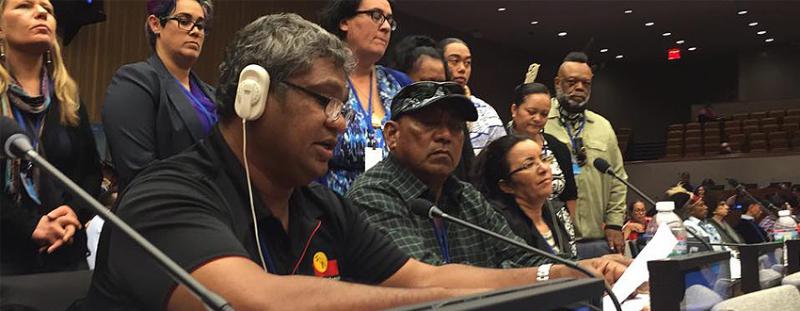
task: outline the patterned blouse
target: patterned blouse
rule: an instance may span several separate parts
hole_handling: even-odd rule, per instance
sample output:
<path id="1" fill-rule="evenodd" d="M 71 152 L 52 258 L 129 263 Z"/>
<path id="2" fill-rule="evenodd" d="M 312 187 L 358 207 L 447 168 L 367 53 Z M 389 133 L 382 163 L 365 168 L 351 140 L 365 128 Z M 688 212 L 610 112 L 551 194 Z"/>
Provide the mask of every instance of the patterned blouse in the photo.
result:
<path id="1" fill-rule="evenodd" d="M 338 142 L 334 150 L 334 157 L 330 160 L 328 173 L 320 179 L 320 183 L 341 195 L 345 194 L 355 179 L 364 172 L 365 162 L 365 147 L 370 146 L 382 149 L 385 157 L 388 151 L 385 145 L 382 129 L 374 129 L 371 124 L 371 116 L 368 111 L 363 108 L 351 83 L 348 80 L 349 93 L 348 102 L 352 107 L 354 114 L 353 121 L 348 124 L 344 133 L 338 137 Z M 379 101 L 383 106 L 385 115 L 381 122 L 381 127 L 391 118 L 391 100 L 397 92 L 411 80 L 396 71 L 376 64 L 375 68 Z"/>

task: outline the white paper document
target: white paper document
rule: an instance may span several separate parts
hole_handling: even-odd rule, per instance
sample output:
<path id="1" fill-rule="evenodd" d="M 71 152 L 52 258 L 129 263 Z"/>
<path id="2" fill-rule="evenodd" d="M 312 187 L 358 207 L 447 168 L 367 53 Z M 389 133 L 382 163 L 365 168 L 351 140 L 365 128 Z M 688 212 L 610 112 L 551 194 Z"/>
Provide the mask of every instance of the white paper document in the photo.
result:
<path id="1" fill-rule="evenodd" d="M 652 260 L 659 260 L 667 258 L 677 244 L 678 241 L 669 228 L 666 223 L 662 223 L 657 230 L 652 239 L 648 242 L 646 246 L 633 261 L 613 287 L 612 291 L 619 300 L 623 300 L 636 290 L 637 288 L 649 279 L 649 273 L 647 263 Z M 611 299 L 607 295 L 603 301 L 603 309 L 613 311 L 615 309 Z"/>

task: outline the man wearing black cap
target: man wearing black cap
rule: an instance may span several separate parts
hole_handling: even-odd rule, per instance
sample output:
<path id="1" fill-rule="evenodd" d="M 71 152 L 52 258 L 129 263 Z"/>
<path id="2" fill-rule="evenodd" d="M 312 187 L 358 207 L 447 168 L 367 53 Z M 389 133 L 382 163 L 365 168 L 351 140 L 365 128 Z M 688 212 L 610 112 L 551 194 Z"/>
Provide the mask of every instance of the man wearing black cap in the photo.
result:
<path id="1" fill-rule="evenodd" d="M 473 186 L 459 180 L 452 173 L 459 162 L 464 138 L 463 130 L 466 121 L 473 121 L 478 117 L 475 108 L 460 86 L 452 82 L 417 82 L 402 89 L 393 99 L 391 120 L 384 126 L 384 133 L 390 152 L 388 157 L 363 174 L 354 184 L 347 196 L 368 220 L 384 232 L 403 250 L 412 257 L 429 264 L 439 265 L 459 263 L 484 267 L 499 268 L 540 266 L 538 276 L 545 276 L 551 265 L 548 260 L 458 226 L 454 226 L 413 214 L 409 208 L 409 202 L 419 197 L 434 202 L 440 209 L 449 214 L 524 243 L 522 239 L 514 235 L 504 218 L 498 214 Z M 589 264 L 601 270 L 608 260 L 598 260 Z M 553 270 L 562 266 L 552 266 Z"/>

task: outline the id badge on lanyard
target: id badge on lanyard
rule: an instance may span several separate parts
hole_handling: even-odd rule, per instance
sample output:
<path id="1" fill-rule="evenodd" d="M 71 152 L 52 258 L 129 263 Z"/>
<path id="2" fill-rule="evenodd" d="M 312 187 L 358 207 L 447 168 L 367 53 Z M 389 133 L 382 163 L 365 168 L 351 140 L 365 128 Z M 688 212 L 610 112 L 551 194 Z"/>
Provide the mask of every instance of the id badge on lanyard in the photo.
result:
<path id="1" fill-rule="evenodd" d="M 365 163 L 364 171 L 368 170 L 379 162 L 383 160 L 384 152 L 383 154 L 383 149 L 378 147 L 376 134 L 380 127 L 375 127 L 374 120 L 373 119 L 372 130 L 368 138 L 368 143 L 365 148 L 364 157 L 364 165 Z M 377 123 L 380 124 L 380 119 Z"/>

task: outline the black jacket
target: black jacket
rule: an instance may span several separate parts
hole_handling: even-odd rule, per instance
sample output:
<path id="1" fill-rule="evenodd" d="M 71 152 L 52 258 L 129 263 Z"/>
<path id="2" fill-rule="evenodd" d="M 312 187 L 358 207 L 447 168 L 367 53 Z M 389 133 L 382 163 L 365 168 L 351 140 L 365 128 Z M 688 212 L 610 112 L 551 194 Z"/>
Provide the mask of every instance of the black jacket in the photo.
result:
<path id="1" fill-rule="evenodd" d="M 145 61 L 122 66 L 115 74 L 107 90 L 103 110 L 103 124 L 115 168 L 119 176 L 120 190 L 124 188 L 137 173 L 155 160 L 163 159 L 180 152 L 194 144 L 206 136 L 192 104 L 185 94 L 180 84 L 168 71 L 156 54 Z M 201 85 L 205 94 L 213 100 L 214 90 L 191 73 L 191 77 Z"/>
<path id="2" fill-rule="evenodd" d="M 7 275 L 74 270 L 85 265 L 86 256 L 86 237 L 84 229 L 77 231 L 72 244 L 62 247 L 52 254 L 39 253 L 37 244 L 32 241 L 31 236 L 41 217 L 62 205 L 68 205 L 75 211 L 82 225 L 93 217 L 94 213 L 88 205 L 68 191 L 60 183 L 43 171 L 40 172 L 39 193 L 43 205 L 39 208 L 27 195 L 24 189 L 20 189 L 23 194 L 20 204 L 5 190 L 6 159 L 0 161 L 0 170 L 3 174 L 2 194 L 0 198 L 0 223 L 2 251 L 0 255 L 2 259 L 2 274 Z M 60 122 L 60 105 L 54 96 L 50 107 L 46 114 L 42 131 L 40 153 L 52 164 L 83 189 L 94 197 L 100 193 L 101 172 L 100 163 L 95 141 L 84 105 L 80 107 L 78 113 L 80 121 L 77 127 L 64 126 Z"/>
<path id="3" fill-rule="evenodd" d="M 533 229 L 531 221 L 515 203 L 508 204 L 500 200 L 491 200 L 492 205 L 507 221 L 514 234 L 524 239 L 529 245 L 541 250 L 548 251 L 551 249 L 549 245 L 538 231 Z M 561 219 L 556 213 L 561 209 L 566 209 L 563 202 L 556 200 L 550 200 L 550 204 L 546 204 L 543 208 L 543 218 L 548 225 L 560 250 L 557 256 L 568 259 L 577 259 L 577 254 L 573 252 L 574 240 L 568 233 L 565 222 L 571 221 L 568 219 Z"/>

